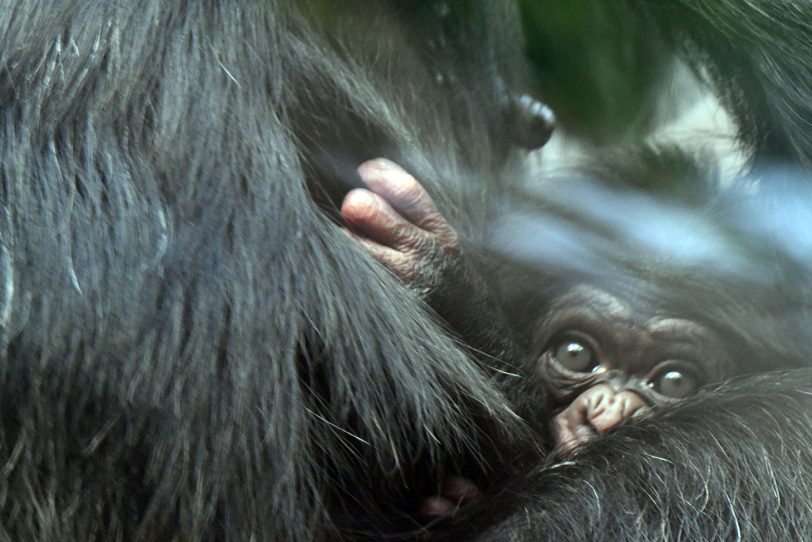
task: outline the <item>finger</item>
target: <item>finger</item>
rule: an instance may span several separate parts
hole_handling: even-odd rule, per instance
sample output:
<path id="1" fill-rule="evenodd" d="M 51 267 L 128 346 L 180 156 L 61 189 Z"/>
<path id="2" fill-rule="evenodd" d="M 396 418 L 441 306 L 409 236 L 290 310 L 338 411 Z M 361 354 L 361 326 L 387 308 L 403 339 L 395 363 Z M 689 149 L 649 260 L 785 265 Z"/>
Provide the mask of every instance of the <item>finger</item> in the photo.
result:
<path id="1" fill-rule="evenodd" d="M 430 519 L 448 518 L 454 515 L 458 508 L 456 504 L 446 498 L 437 496 L 426 498 L 420 509 L 420 514 L 424 517 Z"/>
<path id="2" fill-rule="evenodd" d="M 411 175 L 396 164 L 385 159 L 380 158 L 363 163 L 358 169 L 359 175 L 369 189 L 384 198 L 396 210 L 409 221 L 420 228 L 437 236 L 440 242 L 446 245 L 450 245 L 457 242 L 456 232 L 439 212 L 430 196 L 420 183 Z"/>
<path id="3" fill-rule="evenodd" d="M 443 496 L 457 503 L 465 504 L 477 501 L 481 497 L 481 493 L 478 487 L 469 479 L 459 476 L 449 476 L 444 482 L 442 490 Z"/>
<path id="4" fill-rule="evenodd" d="M 356 234 L 346 229 L 341 229 L 345 234 L 364 247 L 369 254 L 384 266 L 402 282 L 408 285 L 416 282 L 418 277 L 416 271 L 417 267 L 413 257 L 402 252 L 380 244 L 376 242 Z"/>
<path id="5" fill-rule="evenodd" d="M 428 233 L 408 221 L 380 196 L 365 189 L 357 189 L 349 192 L 345 197 L 341 210 L 342 217 L 352 230 L 371 240 L 398 250 L 411 251 L 430 241 Z"/>

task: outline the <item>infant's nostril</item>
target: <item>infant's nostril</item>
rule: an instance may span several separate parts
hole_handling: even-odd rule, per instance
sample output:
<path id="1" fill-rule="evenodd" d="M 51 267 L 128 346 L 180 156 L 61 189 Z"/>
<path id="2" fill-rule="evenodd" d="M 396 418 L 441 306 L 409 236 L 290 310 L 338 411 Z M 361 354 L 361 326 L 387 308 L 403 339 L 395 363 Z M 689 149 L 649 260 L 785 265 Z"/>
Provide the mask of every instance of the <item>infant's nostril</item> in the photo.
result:
<path id="1" fill-rule="evenodd" d="M 555 416 L 552 427 L 556 442 L 563 452 L 573 451 L 595 437 L 612 431 L 647 405 L 642 397 L 635 393 L 627 390 L 617 392 L 608 384 L 599 384 L 588 389 L 570 403 L 565 409 Z"/>

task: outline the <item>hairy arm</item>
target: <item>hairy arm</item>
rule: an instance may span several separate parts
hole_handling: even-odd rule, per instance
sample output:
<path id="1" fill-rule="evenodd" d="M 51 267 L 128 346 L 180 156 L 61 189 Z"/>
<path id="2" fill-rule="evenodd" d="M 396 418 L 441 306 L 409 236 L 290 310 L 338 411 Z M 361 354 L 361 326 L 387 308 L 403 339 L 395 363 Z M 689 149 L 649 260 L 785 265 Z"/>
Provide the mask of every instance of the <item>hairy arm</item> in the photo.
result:
<path id="1" fill-rule="evenodd" d="M 812 440 L 812 371 L 805 370 L 761 376 L 727 384 L 679 407 L 662 410 L 590 443 L 571 462 L 539 464 L 528 473 L 507 483 L 501 491 L 484 500 L 483 510 L 472 510 L 471 521 L 462 521 L 462 528 L 449 539 L 490 540 L 767 540 L 804 540 L 812 518 L 812 450 L 808 445 Z"/>

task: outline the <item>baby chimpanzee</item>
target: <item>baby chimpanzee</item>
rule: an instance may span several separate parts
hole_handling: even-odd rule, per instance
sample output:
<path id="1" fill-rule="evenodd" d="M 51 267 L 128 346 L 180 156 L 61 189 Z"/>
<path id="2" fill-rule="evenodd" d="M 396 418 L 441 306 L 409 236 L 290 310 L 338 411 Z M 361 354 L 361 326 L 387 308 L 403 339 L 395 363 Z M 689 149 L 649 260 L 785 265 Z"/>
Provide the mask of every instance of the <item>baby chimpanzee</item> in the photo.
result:
<path id="1" fill-rule="evenodd" d="M 341 212 L 355 239 L 402 281 L 419 292 L 430 306 L 468 343 L 496 361 L 498 371 L 519 373 L 519 377 L 506 385 L 506 392 L 531 424 L 534 412 L 556 412 L 551 420 L 534 420 L 537 425 L 548 425 L 554 446 L 569 453 L 592 437 L 608 432 L 636 413 L 652 406 L 674 403 L 694 394 L 701 386 L 719 382 L 744 373 L 781 367 L 782 335 L 774 332 L 775 323 L 751 302 L 755 294 L 748 289 L 746 297 L 728 283 L 722 288 L 712 277 L 697 279 L 677 273 L 642 277 L 629 275 L 599 283 L 597 273 L 589 284 L 570 281 L 568 285 L 537 285 L 547 298 L 529 311 L 531 344 L 516 336 L 514 324 L 509 326 L 500 307 L 506 302 L 464 250 L 455 229 L 445 220 L 418 181 L 396 165 L 383 159 L 363 164 L 358 171 L 367 188 L 354 190 L 345 197 Z M 761 359 L 752 352 L 759 348 L 762 336 L 770 337 L 769 367 L 742 366 L 741 359 Z M 548 402 L 547 408 L 539 408 L 539 400 Z"/>
<path id="2" fill-rule="evenodd" d="M 747 373 L 786 367 L 785 359 L 802 359 L 787 317 L 788 304 L 747 284 L 741 277 L 720 279 L 713 275 L 647 267 L 632 254 L 633 265 L 617 276 L 600 268 L 586 278 L 555 279 L 552 284 L 533 284 L 540 296 L 504 296 L 506 288 L 494 288 L 493 274 L 462 245 L 456 231 L 441 214 L 418 181 L 395 164 L 381 159 L 363 163 L 358 172 L 367 189 L 352 190 L 346 197 L 340 211 L 353 236 L 368 252 L 411 288 L 415 289 L 449 326 L 491 366 L 520 415 L 566 456 L 594 437 L 609 432 L 635 414 L 655 406 L 672 404 L 691 396 L 701 387 Z M 474 484 L 463 478 L 451 478 L 440 496 L 427 499 L 424 509 L 427 516 L 443 517 L 451 515 L 456 505 L 478 494 Z M 517 304 L 525 304 L 523 326 L 506 317 L 505 304 Z M 509 284 L 512 278 L 496 277 Z"/>

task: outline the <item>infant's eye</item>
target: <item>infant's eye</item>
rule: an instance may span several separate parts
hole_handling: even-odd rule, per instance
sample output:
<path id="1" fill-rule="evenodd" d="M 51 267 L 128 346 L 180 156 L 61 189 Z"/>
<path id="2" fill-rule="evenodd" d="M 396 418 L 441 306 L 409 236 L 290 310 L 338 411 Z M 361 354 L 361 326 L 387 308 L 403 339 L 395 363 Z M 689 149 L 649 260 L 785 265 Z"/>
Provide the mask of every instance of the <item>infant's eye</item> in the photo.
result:
<path id="1" fill-rule="evenodd" d="M 590 347 L 580 341 L 572 339 L 568 339 L 559 343 L 550 350 L 552 359 L 569 371 L 578 372 L 586 372 L 591 370 L 596 364 L 596 356 Z"/>
<path id="2" fill-rule="evenodd" d="M 698 382 L 693 376 L 683 371 L 674 369 L 664 372 L 658 376 L 653 383 L 655 391 L 665 396 L 676 399 L 683 399 L 693 394 L 698 389 Z"/>

